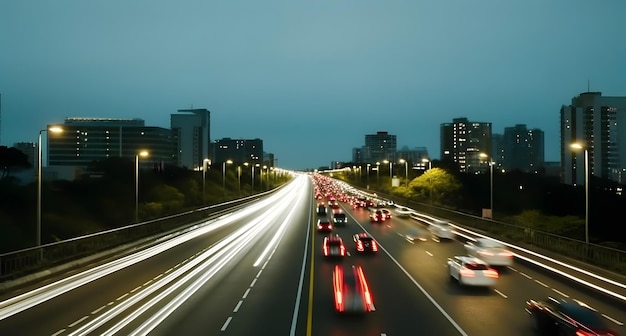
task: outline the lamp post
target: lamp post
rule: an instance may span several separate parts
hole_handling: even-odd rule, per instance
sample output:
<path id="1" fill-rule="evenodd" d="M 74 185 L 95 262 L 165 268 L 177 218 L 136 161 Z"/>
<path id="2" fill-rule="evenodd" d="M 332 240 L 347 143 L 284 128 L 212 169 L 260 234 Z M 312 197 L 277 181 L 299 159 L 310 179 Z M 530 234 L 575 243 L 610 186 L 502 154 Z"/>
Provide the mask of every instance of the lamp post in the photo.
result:
<path id="1" fill-rule="evenodd" d="M 588 149 L 582 145 L 578 143 L 574 143 L 569 146 L 575 150 L 579 150 L 584 149 L 584 158 L 585 190 L 585 241 L 588 245 L 589 241 L 589 199 L 589 156 Z"/>
<path id="2" fill-rule="evenodd" d="M 234 162 L 230 159 L 223 162 L 223 192 L 225 195 L 225 178 L 226 164 L 231 164 Z"/>
<path id="3" fill-rule="evenodd" d="M 489 162 L 490 172 L 490 203 L 491 217 L 493 220 L 493 163 L 492 158 L 488 155 L 484 153 L 480 153 L 479 156 L 483 158 L 488 158 Z"/>
<path id="4" fill-rule="evenodd" d="M 380 162 L 376 162 L 377 168 L 376 167 L 377 171 L 377 187 L 379 187 L 379 176 L 380 166 Z"/>
<path id="5" fill-rule="evenodd" d="M 139 188 L 139 157 L 145 157 L 149 155 L 148 151 L 143 150 L 137 153 L 135 157 L 135 223 L 139 222 L 138 208 Z"/>
<path id="6" fill-rule="evenodd" d="M 206 157 L 203 161 L 203 169 L 202 167 L 203 175 L 203 205 L 207 204 L 206 203 L 206 178 L 207 162 L 209 166 L 211 164 L 211 160 L 207 158 Z"/>
<path id="7" fill-rule="evenodd" d="M 238 180 L 238 187 L 240 194 L 241 192 L 241 166 L 239 165 L 237 166 Z"/>
<path id="8" fill-rule="evenodd" d="M 371 164 L 369 162 L 366 167 L 367 175 L 367 186 L 369 189 L 369 182 L 370 168 Z"/>
<path id="9" fill-rule="evenodd" d="M 422 161 L 424 164 L 427 163 L 428 163 L 428 168 L 430 171 L 431 167 L 431 160 L 427 159 L 428 158 L 423 158 Z"/>
<path id="10" fill-rule="evenodd" d="M 404 159 L 400 159 L 399 163 L 404 163 L 405 165 L 405 174 L 406 186 L 408 189 L 408 161 Z"/>
<path id="11" fill-rule="evenodd" d="M 64 132 L 62 128 L 55 126 L 39 131 L 38 140 L 38 174 L 37 181 L 38 185 L 37 192 L 37 216 L 36 239 L 36 246 L 41 246 L 41 227 L 42 223 L 41 219 L 42 215 L 42 156 L 42 133 L 46 131 L 55 133 L 59 133 Z"/>

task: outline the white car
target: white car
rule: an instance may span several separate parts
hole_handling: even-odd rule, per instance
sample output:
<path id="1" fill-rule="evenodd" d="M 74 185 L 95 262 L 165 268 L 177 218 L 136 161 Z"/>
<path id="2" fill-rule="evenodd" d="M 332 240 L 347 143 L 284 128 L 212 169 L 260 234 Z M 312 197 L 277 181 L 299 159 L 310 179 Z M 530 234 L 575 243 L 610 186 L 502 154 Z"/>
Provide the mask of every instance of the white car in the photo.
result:
<path id="1" fill-rule="evenodd" d="M 455 256 L 448 259 L 448 268 L 451 278 L 456 280 L 461 286 L 484 286 L 489 287 L 495 285 L 496 281 L 499 277 L 497 270 L 493 269 L 484 260 L 469 256 Z"/>
<path id="2" fill-rule="evenodd" d="M 468 242 L 465 246 L 467 253 L 471 256 L 479 258 L 492 266 L 508 266 L 512 265 L 514 257 L 513 253 L 507 249 L 503 244 L 488 238 L 479 238 L 474 242 Z"/>
<path id="3" fill-rule="evenodd" d="M 454 237 L 453 227 L 446 221 L 437 220 L 429 225 L 428 229 L 434 237 L 441 239 L 453 239 Z"/>
<path id="4" fill-rule="evenodd" d="M 395 213 L 398 218 L 407 218 L 411 216 L 412 210 L 408 208 L 396 205 Z"/>

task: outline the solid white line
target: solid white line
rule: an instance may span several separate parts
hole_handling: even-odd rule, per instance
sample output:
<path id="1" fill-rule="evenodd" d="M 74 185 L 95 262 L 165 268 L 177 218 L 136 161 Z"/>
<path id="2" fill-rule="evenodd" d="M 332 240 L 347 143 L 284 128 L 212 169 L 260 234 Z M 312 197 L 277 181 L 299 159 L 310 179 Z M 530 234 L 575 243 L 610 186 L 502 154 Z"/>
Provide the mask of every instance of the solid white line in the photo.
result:
<path id="1" fill-rule="evenodd" d="M 226 321 L 223 326 L 222 325 L 221 331 L 225 331 L 227 328 L 229 324 L 232 319 L 232 317 L 228 317 Z"/>
<path id="2" fill-rule="evenodd" d="M 256 278 L 260 277 L 261 273 L 262 273 L 263 269 L 260 269 L 256 276 Z"/>

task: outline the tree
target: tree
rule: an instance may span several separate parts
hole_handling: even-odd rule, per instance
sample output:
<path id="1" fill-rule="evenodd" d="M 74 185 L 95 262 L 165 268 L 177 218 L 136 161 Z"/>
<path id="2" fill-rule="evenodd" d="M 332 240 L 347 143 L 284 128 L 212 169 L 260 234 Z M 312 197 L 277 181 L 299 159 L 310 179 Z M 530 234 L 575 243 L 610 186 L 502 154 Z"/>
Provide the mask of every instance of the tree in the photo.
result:
<path id="1" fill-rule="evenodd" d="M 2 170 L 2 174 L 0 175 L 0 179 L 3 179 L 9 176 L 12 169 L 19 168 L 30 168 L 32 165 L 28 162 L 28 158 L 23 152 L 16 148 L 12 147 L 0 146 L 0 167 Z"/>
<path id="2" fill-rule="evenodd" d="M 446 170 L 439 168 L 433 168 L 428 170 L 418 177 L 412 180 L 409 184 L 409 192 L 410 196 L 427 201 L 431 203 L 450 205 L 456 205 L 457 201 L 456 196 L 461 189 L 461 185 L 453 175 L 449 174 Z"/>

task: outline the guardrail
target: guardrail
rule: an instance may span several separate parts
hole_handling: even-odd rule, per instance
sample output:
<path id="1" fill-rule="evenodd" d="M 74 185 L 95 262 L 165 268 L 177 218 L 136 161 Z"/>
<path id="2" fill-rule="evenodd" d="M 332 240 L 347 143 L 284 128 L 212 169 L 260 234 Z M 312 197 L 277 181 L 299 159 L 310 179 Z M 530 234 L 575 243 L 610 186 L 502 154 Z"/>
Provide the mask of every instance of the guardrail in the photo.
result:
<path id="1" fill-rule="evenodd" d="M 378 196 L 406 206 L 416 211 L 427 213 L 433 216 L 447 219 L 453 223 L 480 231 L 487 235 L 531 249 L 537 248 L 553 252 L 567 258 L 586 263 L 621 275 L 626 277 L 626 251 L 600 245 L 594 244 L 525 227 L 472 215 L 466 213 L 438 207 L 401 198 L 390 195 L 383 195 L 379 193 Z"/>
<path id="2" fill-rule="evenodd" d="M 244 198 L 205 207 L 144 222 L 61 241 L 2 254 L 0 254 L 0 281 L 6 281 L 58 265 L 96 254 L 151 237 L 166 234 L 170 231 L 183 228 L 218 213 L 222 210 L 245 204 L 270 192 L 265 192 Z"/>

